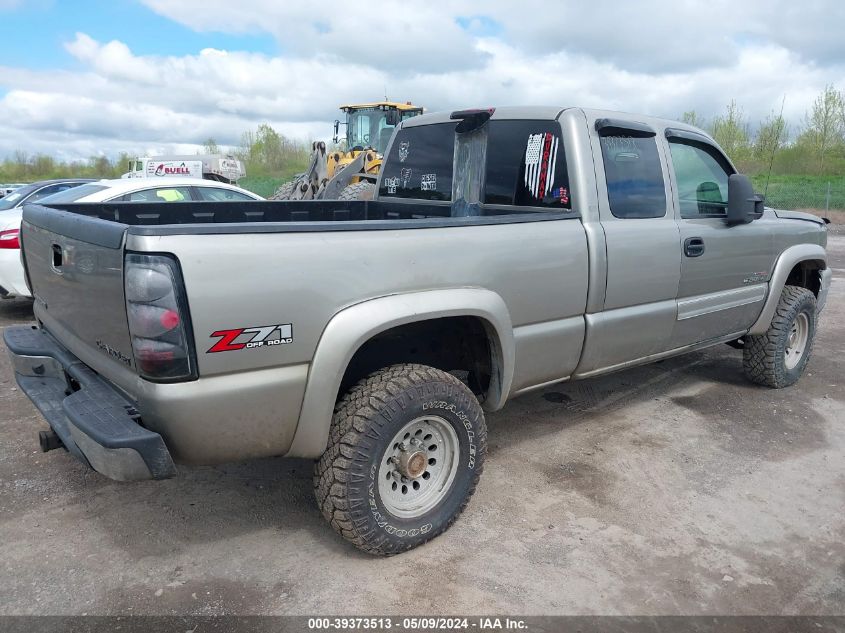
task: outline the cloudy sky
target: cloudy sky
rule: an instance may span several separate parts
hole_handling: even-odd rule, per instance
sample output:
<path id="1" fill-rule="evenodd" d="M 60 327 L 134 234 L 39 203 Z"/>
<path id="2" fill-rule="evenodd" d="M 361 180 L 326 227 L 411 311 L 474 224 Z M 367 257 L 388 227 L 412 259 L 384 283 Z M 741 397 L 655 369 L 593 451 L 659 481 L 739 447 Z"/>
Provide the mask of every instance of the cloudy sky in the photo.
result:
<path id="1" fill-rule="evenodd" d="M 0 0 L 0 158 L 18 150 L 49 153 L 60 158 L 188 150 L 212 136 L 222 145 L 236 145 L 243 132 L 264 122 L 297 139 L 328 138 L 339 103 L 382 98 L 409 100 L 434 110 L 493 105 L 528 104 L 585 105 L 675 117 L 692 108 L 709 119 L 734 98 L 753 123 L 780 107 L 784 94 L 786 118 L 797 125 L 826 83 L 845 90 L 845 3 L 840 0 L 637 0 L 522 0 L 386 1 L 346 3 L 291 0 Z"/>

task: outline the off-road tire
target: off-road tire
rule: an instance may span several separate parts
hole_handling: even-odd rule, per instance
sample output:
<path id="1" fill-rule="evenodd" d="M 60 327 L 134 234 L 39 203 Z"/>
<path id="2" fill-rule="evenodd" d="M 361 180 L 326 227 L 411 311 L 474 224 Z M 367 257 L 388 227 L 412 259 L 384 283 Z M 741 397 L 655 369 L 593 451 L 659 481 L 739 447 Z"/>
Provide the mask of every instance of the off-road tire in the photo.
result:
<path id="1" fill-rule="evenodd" d="M 356 183 L 346 186 L 340 193 L 338 197 L 339 200 L 349 201 L 354 200 L 372 200 L 374 196 L 375 190 L 374 184 L 363 180 Z"/>
<path id="2" fill-rule="evenodd" d="M 336 405 L 327 449 L 316 464 L 314 482 L 317 502 L 325 518 L 338 533 L 361 550 L 376 555 L 393 555 L 425 543 L 448 529 L 467 505 L 481 474 L 486 450 L 486 426 L 483 412 L 476 398 L 466 385 L 453 375 L 424 365 L 400 364 L 377 371 L 350 389 Z M 437 505 L 418 517 L 402 518 L 390 513 L 382 501 L 377 479 L 381 464 L 396 434 L 409 422 L 426 415 L 436 416 L 448 422 L 456 433 L 459 445 L 454 478 Z"/>
<path id="3" fill-rule="evenodd" d="M 753 382 L 774 388 L 781 388 L 794 384 L 801 376 L 810 358 L 816 327 L 816 301 L 813 293 L 804 288 L 795 286 L 785 286 L 776 309 L 770 327 L 764 335 L 744 336 L 743 365 L 746 376 Z M 806 315 L 809 331 L 802 357 L 792 369 L 787 368 L 785 361 L 785 354 L 791 329 L 801 313 Z"/>
<path id="4" fill-rule="evenodd" d="M 294 188 L 295 182 L 291 181 L 282 184 L 276 189 L 274 193 L 269 199 L 272 200 L 286 200 L 290 199 L 292 193 Z"/>

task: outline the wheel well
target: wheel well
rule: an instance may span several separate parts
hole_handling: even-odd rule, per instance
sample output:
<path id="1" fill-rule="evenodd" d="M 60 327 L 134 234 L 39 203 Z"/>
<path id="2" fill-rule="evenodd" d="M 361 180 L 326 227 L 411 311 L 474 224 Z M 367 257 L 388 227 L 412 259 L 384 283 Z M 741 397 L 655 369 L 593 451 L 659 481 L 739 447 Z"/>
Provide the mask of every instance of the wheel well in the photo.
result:
<path id="1" fill-rule="evenodd" d="M 463 316 L 432 319 L 398 326 L 377 334 L 358 349 L 348 365 L 343 377 L 338 397 L 364 377 L 384 367 L 400 363 L 417 363 L 431 366 L 454 374 L 466 383 L 482 402 L 488 390 L 493 372 L 493 352 L 487 328 L 493 328 L 485 320 L 476 317 Z"/>
<path id="2" fill-rule="evenodd" d="M 819 293 L 821 284 L 821 279 L 818 271 L 826 268 L 825 262 L 819 260 L 806 260 L 798 263 L 793 267 L 788 276 L 785 284 L 802 287 L 808 289 L 817 297 Z"/>

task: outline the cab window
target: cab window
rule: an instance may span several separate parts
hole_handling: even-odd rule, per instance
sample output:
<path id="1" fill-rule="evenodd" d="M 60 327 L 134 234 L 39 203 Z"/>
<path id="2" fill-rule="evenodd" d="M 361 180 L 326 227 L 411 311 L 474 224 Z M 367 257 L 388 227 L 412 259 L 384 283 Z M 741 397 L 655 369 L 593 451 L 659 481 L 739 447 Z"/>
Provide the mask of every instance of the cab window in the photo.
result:
<path id="1" fill-rule="evenodd" d="M 489 135 L 486 153 L 486 165 L 484 203 L 491 204 L 544 207 L 570 209 L 571 205 L 565 154 L 559 126 L 556 122 L 523 120 L 490 121 Z"/>
<path id="2" fill-rule="evenodd" d="M 387 198 L 407 198 L 429 200 L 450 201 L 452 192 L 452 187 L 455 122 L 404 128 L 397 133 L 383 167 L 380 183 L 379 196 Z"/>
<path id="3" fill-rule="evenodd" d="M 483 200 L 484 204 L 494 204 L 571 209 L 565 153 L 558 124 L 554 122 L 522 120 L 489 121 L 484 179 Z M 455 153 L 455 122 L 449 122 L 401 129 L 397 134 L 385 163 L 378 196 L 448 201 L 452 199 L 453 164 Z"/>
<path id="4" fill-rule="evenodd" d="M 611 212 L 615 217 L 625 219 L 659 218 L 665 216 L 667 210 L 664 180 L 655 137 L 651 136 L 636 136 L 620 134 L 600 136 L 600 142 L 607 186 L 608 200 Z"/>
<path id="5" fill-rule="evenodd" d="M 681 218 L 723 217 L 727 215 L 728 179 L 733 170 L 725 158 L 715 149 L 704 144 L 672 139 L 670 143 L 670 150 L 677 186 Z"/>

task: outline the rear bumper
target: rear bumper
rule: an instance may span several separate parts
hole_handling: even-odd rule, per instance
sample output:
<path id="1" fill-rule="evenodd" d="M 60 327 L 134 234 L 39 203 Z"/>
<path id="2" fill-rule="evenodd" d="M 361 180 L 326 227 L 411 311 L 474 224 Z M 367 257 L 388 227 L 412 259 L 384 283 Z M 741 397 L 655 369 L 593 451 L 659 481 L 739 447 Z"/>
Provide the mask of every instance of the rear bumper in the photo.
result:
<path id="1" fill-rule="evenodd" d="M 43 330 L 32 326 L 16 326 L 5 329 L 4 340 L 9 351 L 18 384 L 42 414 L 70 453 L 95 470 L 108 477 L 117 480 L 163 479 L 175 475 L 175 466 L 162 437 L 138 424 L 140 417 L 133 403 L 59 344 Z"/>

